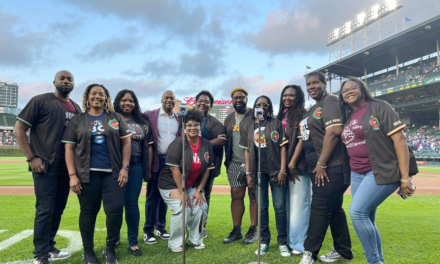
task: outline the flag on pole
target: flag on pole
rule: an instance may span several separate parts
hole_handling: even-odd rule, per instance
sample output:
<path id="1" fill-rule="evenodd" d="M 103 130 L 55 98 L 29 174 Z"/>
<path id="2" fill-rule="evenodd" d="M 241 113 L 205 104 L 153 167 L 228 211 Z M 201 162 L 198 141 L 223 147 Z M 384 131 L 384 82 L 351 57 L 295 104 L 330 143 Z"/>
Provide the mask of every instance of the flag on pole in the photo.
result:
<path id="1" fill-rule="evenodd" d="M 309 66 L 305 66 L 308 68 L 306 69 L 311 69 L 311 67 Z"/>
<path id="2" fill-rule="evenodd" d="M 405 22 L 409 22 L 413 20 L 412 19 L 407 17 L 405 17 Z"/>

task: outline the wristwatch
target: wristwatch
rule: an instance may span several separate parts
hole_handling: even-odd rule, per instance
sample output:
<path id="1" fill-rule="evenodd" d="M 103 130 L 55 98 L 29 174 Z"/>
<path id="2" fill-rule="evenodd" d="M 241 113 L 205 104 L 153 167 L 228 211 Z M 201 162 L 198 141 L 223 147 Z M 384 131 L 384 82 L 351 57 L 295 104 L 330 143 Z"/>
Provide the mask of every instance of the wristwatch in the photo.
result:
<path id="1" fill-rule="evenodd" d="M 122 167 L 123 168 L 127 170 L 128 171 L 130 166 L 127 164 L 123 164 Z"/>
<path id="2" fill-rule="evenodd" d="M 205 190 L 201 189 L 198 191 L 203 194 L 205 192 L 203 191 Z"/>
<path id="3" fill-rule="evenodd" d="M 251 175 L 251 172 L 246 172 L 246 176 L 249 175 Z"/>

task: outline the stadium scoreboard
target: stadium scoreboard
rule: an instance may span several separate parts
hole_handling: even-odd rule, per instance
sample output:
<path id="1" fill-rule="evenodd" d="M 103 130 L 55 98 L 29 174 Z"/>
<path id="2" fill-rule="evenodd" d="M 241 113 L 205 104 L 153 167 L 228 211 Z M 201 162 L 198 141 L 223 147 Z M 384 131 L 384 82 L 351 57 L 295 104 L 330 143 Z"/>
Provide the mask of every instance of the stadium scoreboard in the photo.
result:
<path id="1" fill-rule="evenodd" d="M 5 107 L 16 108 L 18 104 L 18 85 L 15 83 L 9 84 L 5 82 L 0 82 L 0 107 Z"/>

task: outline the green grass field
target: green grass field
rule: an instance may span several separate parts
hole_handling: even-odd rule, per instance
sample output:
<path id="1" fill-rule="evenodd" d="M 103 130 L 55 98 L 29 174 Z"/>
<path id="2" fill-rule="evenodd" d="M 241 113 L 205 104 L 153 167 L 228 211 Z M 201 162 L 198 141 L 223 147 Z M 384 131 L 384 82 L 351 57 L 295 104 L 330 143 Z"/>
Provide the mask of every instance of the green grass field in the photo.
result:
<path id="1" fill-rule="evenodd" d="M 0 164 L 0 186 L 33 186 L 32 174 L 28 171 L 28 167 L 26 163 L 18 163 L 16 164 Z M 227 180 L 226 170 L 224 166 L 222 166 L 222 173 L 214 180 L 214 185 L 229 185 L 228 178 Z M 419 169 L 420 171 L 429 172 L 433 172 L 440 173 L 440 167 L 426 166 L 420 166 Z M 25 160 L 25 158 L 9 157 L 0 157 L 0 161 L 20 161 Z M 419 174 L 418 176 L 425 177 L 434 177 L 436 176 Z"/>
<path id="2" fill-rule="evenodd" d="M 28 165 L 25 163 L 16 163 L 14 164 L 0 164 L 0 186 L 32 186 L 33 184 L 32 174 L 28 170 Z M 229 183 L 226 174 L 226 170 L 224 166 L 222 166 L 222 174 L 218 176 L 214 182 L 215 185 L 229 185 Z M 7 157 L 0 157 L 0 161 L 21 161 L 26 160 L 25 158 Z"/>
<path id="3" fill-rule="evenodd" d="M 440 228 L 438 224 L 438 218 L 440 214 L 440 199 L 435 196 L 414 196 L 404 202 L 399 196 L 392 196 L 383 203 L 377 212 L 377 225 L 381 233 L 386 263 L 419 263 L 430 264 L 439 263 L 437 251 L 440 244 Z M 230 199 L 229 195 L 213 195 L 208 224 L 209 237 L 204 240 L 206 250 L 197 251 L 187 245 L 187 263 L 241 263 L 245 264 L 256 260 L 256 245 L 243 245 L 240 241 L 226 246 L 220 242 L 228 235 L 231 228 Z M 32 235 L 5 249 L 4 241 L 22 231 L 33 227 L 35 196 L 0 196 L 0 251 L 0 262 L 18 261 L 32 258 Z M 139 235 L 140 247 L 144 252 L 144 256 L 136 258 L 128 254 L 127 250 L 126 227 L 124 222 L 122 229 L 122 243 L 117 252 L 120 263 L 181 263 L 181 253 L 174 253 L 167 249 L 167 242 L 160 239 L 156 245 L 147 245 L 142 242 L 142 234 Z M 279 263 L 299 263 L 300 257 L 283 258 L 279 254 L 276 241 L 276 234 L 274 213 L 271 207 L 270 212 L 270 224 L 272 237 L 271 248 L 267 254 L 261 260 L 272 264 Z M 76 196 L 71 196 L 64 214 L 60 230 L 78 231 L 79 204 Z M 95 236 L 95 252 L 100 253 L 105 246 L 105 217 L 101 209 L 97 222 Z M 366 263 L 360 243 L 348 218 L 353 247 L 354 259 L 351 263 Z M 81 258 L 82 250 L 73 253 L 72 258 L 55 263 L 82 263 Z M 331 250 L 332 242 L 330 233 L 328 233 L 320 253 L 324 254 Z M 61 236 L 57 236 L 57 248 L 65 248 L 68 244 L 68 240 Z M 143 223 L 145 196 L 140 199 L 141 219 L 141 227 Z M 345 196 L 344 207 L 347 211 L 352 196 Z M 245 230 L 249 225 L 249 218 L 246 211 L 243 225 Z M 80 241 L 77 237 L 75 244 L 79 245 Z M 102 257 L 98 255 L 102 262 Z"/>

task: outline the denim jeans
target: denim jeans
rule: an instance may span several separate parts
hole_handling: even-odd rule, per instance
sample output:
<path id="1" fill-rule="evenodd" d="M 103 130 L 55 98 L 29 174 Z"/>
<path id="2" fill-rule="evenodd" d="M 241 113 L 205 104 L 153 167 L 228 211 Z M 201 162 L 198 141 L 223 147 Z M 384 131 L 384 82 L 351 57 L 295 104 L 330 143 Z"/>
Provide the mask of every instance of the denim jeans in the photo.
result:
<path id="1" fill-rule="evenodd" d="M 311 174 L 312 185 L 312 202 L 310 219 L 307 233 L 307 237 L 304 243 L 305 250 L 311 252 L 314 260 L 316 260 L 327 232 L 329 226 L 330 226 L 333 242 L 334 249 L 346 259 L 352 259 L 351 240 L 348 227 L 346 215 L 343 207 L 342 209 L 344 193 L 347 189 L 348 185 L 344 184 L 344 175 L 340 171 L 342 171 L 342 164 L 338 169 L 328 168 L 327 172 L 330 182 L 326 181 L 324 186 L 318 187 L 315 183 L 315 174 Z M 334 171 L 339 171 L 334 173 Z"/>
<path id="2" fill-rule="evenodd" d="M 304 242 L 307 236 L 307 231 L 309 222 L 311 207 L 312 185 L 310 180 L 310 176 L 308 173 L 304 173 L 304 175 L 299 177 L 301 181 L 296 181 L 295 185 L 292 181 L 289 181 L 289 191 L 287 197 L 287 212 L 288 222 L 287 220 L 288 228 L 288 246 L 292 249 L 302 252 L 304 251 Z"/>
<path id="3" fill-rule="evenodd" d="M 279 245 L 287 245 L 287 218 L 286 201 L 287 191 L 288 187 L 280 188 L 277 182 L 269 182 L 269 174 L 261 174 L 261 239 L 262 243 L 266 244 L 270 244 L 271 237 L 269 227 L 269 212 L 268 214 L 269 201 L 268 192 L 269 184 L 271 189 L 273 206 L 275 211 L 275 216 L 277 232 L 278 234 L 277 241 Z M 258 189 L 256 186 L 256 191 L 255 193 L 258 205 Z"/>
<path id="4" fill-rule="evenodd" d="M 124 204 L 125 208 L 125 219 L 127 226 L 127 233 L 128 237 L 129 247 L 137 246 L 138 244 L 139 229 L 140 215 L 138 202 L 142 187 L 143 179 L 143 168 L 141 160 L 138 162 L 130 163 L 129 175 L 129 179 L 126 187 L 125 200 Z M 132 157 L 132 159 L 138 157 Z"/>
<path id="5" fill-rule="evenodd" d="M 54 170 L 48 168 L 46 173 L 39 173 L 32 172 L 36 198 L 36 210 L 34 224 L 34 235 L 33 239 L 34 249 L 33 256 L 38 257 L 44 255 L 53 250 L 56 243 L 54 239 L 56 235 L 61 221 L 61 217 L 66 206 L 70 189 L 69 183 L 70 181 L 65 163 L 59 163 Z"/>
<path id="6" fill-rule="evenodd" d="M 123 219 L 123 209 L 126 186 L 120 188 L 118 179 L 113 177 L 111 172 L 91 171 L 89 183 L 81 183 L 82 188 L 81 193 L 77 195 L 80 205 L 80 210 L 79 225 L 83 243 L 84 251 L 89 252 L 93 251 L 94 245 L 94 235 L 96 219 L 101 207 L 101 202 L 103 205 L 106 217 L 107 239 L 107 247 L 114 247 L 118 241 Z"/>
<path id="7" fill-rule="evenodd" d="M 186 225 L 189 229 L 189 240 L 192 244 L 199 245 L 203 243 L 203 236 L 202 229 L 205 223 L 207 215 L 207 205 L 204 201 L 202 208 L 195 204 L 195 201 L 193 201 L 193 196 L 196 191 L 195 187 L 187 189 L 187 191 L 189 198 L 192 202 L 193 208 L 186 208 L 185 217 L 185 221 Z M 168 206 L 172 212 L 170 223 L 170 238 L 168 242 L 168 248 L 177 248 L 182 247 L 182 236 L 184 231 L 182 229 L 182 205 L 180 205 L 180 199 L 175 199 L 170 197 L 171 190 L 164 190 L 160 189 L 161 195 Z M 186 233 L 185 236 L 186 239 Z"/>
<path id="8" fill-rule="evenodd" d="M 160 175 L 161 170 L 165 167 L 165 156 L 159 156 L 160 167 L 158 173 L 152 173 L 152 177 L 147 186 L 146 200 L 145 209 L 145 218 L 146 220 L 144 225 L 143 230 L 145 234 L 154 232 L 154 229 L 159 230 L 165 229 L 166 225 L 167 206 L 160 194 L 158 186 L 158 179 Z"/>
<path id="9" fill-rule="evenodd" d="M 349 213 L 355 230 L 364 250 L 368 264 L 377 264 L 384 261 L 381 238 L 375 222 L 377 207 L 400 186 L 399 182 L 382 185 L 377 185 L 372 170 L 364 174 L 351 173 L 351 190 L 353 199 L 350 206 Z"/>

